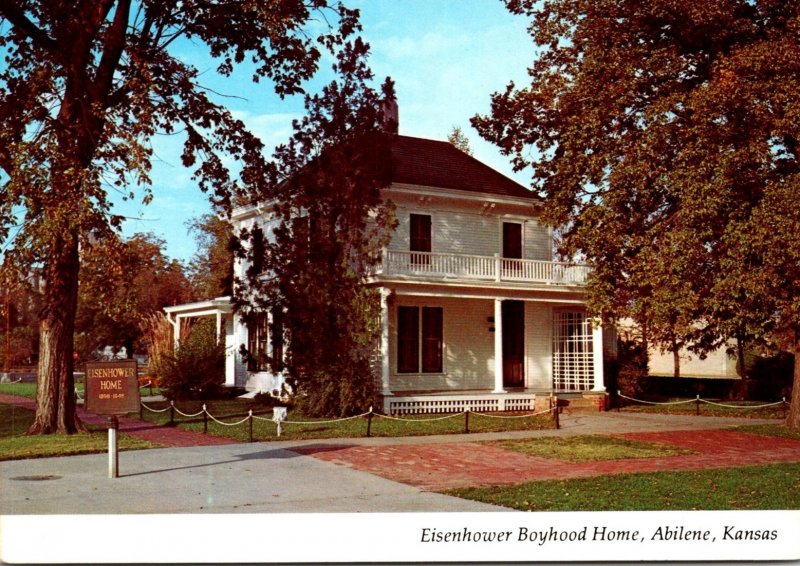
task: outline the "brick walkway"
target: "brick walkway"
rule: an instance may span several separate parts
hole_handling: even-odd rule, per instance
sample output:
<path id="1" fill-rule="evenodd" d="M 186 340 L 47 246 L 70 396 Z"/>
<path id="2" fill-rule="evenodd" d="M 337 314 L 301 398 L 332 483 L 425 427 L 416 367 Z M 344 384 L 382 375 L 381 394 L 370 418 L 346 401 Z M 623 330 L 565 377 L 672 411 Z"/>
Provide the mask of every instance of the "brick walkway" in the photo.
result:
<path id="1" fill-rule="evenodd" d="M 131 436 L 155 443 L 165 447 L 182 447 L 232 444 L 237 442 L 227 438 L 185 430 L 177 427 L 171 427 L 144 422 L 134 418 L 119 417 L 119 430 Z M 4 394 L 0 394 L 0 403 L 14 405 L 35 411 L 35 403 L 33 399 Z M 77 410 L 80 419 L 87 424 L 101 426 L 107 425 L 108 418 L 86 412 L 82 407 L 78 406 Z"/>
<path id="2" fill-rule="evenodd" d="M 427 491 L 435 491 L 460 487 L 507 484 L 538 480 L 580 478 L 611 474 L 676 470 L 691 470 L 783 462 L 800 461 L 800 441 L 721 430 L 681 431 L 620 434 L 623 438 L 674 445 L 693 450 L 699 454 L 657 458 L 616 460 L 580 463 L 570 463 L 528 455 L 484 444 L 464 443 L 418 445 L 313 447 L 295 448 L 296 452 L 370 473 L 392 480 L 415 486 Z"/>

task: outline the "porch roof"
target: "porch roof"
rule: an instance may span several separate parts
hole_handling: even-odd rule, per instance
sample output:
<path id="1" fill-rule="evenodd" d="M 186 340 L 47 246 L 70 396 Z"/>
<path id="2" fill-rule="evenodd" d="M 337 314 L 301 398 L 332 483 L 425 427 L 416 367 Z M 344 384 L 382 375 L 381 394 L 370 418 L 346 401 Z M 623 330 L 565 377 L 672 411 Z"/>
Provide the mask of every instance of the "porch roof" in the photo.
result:
<path id="1" fill-rule="evenodd" d="M 164 307 L 164 311 L 169 316 L 184 318 L 206 316 L 211 316 L 219 314 L 228 314 L 232 313 L 232 306 L 231 297 L 226 296 L 216 298 L 209 300 Z"/>

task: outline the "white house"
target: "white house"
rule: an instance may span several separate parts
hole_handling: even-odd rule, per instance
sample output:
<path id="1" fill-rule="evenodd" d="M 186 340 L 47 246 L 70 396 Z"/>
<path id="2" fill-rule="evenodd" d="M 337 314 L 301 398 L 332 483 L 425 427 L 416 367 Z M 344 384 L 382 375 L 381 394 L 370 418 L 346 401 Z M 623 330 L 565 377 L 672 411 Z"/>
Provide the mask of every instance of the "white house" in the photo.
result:
<path id="1" fill-rule="evenodd" d="M 393 176 L 383 195 L 395 204 L 398 226 L 376 272 L 364 284 L 378 288 L 382 302 L 382 336 L 379 386 L 386 412 L 415 411 L 533 409 L 535 395 L 545 402 L 552 393 L 592 398 L 604 404 L 603 331 L 586 316 L 583 287 L 588 268 L 553 261 L 552 231 L 536 220 L 540 201 L 527 189 L 446 142 L 396 135 L 392 146 Z M 177 324 L 182 317 L 214 315 L 230 349 L 226 384 L 266 391 L 280 389 L 283 376 L 265 367 L 245 366 L 238 353 L 242 344 L 252 353 L 280 354 L 279 321 L 272 317 L 249 328 L 239 322 L 226 297 L 211 301 L 166 308 L 168 317 Z M 232 219 L 235 230 L 259 224 L 269 238 L 271 214 L 269 206 L 253 205 L 235 209 Z"/>

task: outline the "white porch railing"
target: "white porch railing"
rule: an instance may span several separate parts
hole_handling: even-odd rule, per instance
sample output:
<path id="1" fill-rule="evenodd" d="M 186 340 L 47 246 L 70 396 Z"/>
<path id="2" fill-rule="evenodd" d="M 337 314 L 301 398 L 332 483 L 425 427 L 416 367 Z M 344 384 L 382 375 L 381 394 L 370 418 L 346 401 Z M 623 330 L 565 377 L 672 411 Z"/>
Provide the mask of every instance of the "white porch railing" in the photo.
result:
<path id="1" fill-rule="evenodd" d="M 498 255 L 490 256 L 386 250 L 383 255 L 382 263 L 378 268 L 377 274 L 388 275 L 395 275 L 469 279 L 491 281 L 519 281 L 552 284 L 580 285 L 585 283 L 590 269 L 589 266 L 547 261 L 502 258 Z"/>
<path id="2" fill-rule="evenodd" d="M 401 394 L 395 397 L 385 397 L 384 402 L 384 413 L 394 415 L 436 413 L 455 413 L 467 411 L 476 412 L 521 411 L 535 411 L 535 394 L 466 394 L 457 394 L 403 395 Z"/>

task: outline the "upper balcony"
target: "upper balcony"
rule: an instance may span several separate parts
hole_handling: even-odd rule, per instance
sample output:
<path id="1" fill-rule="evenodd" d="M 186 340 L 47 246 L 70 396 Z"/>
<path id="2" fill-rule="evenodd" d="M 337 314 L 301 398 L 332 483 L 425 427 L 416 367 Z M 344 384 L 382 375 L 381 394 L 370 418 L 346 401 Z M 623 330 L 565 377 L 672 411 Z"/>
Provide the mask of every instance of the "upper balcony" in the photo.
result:
<path id="1" fill-rule="evenodd" d="M 377 266 L 375 274 L 381 276 L 399 276 L 449 280 L 509 282 L 526 282 L 550 285 L 585 285 L 590 269 L 587 265 L 524 259 L 503 258 L 498 255 L 486 256 L 446 253 L 432 253 L 409 251 L 386 250 L 383 255 L 382 262 Z"/>

